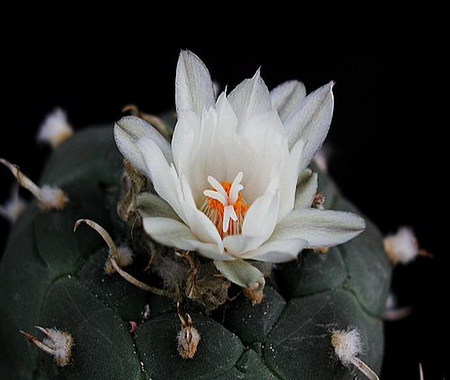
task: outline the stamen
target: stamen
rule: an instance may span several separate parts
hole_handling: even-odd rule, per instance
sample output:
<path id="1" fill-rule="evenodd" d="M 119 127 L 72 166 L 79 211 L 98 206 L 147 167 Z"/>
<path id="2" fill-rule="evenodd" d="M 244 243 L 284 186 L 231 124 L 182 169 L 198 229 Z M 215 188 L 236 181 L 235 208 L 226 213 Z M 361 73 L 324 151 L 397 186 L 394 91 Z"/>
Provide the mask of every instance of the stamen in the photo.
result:
<path id="1" fill-rule="evenodd" d="M 241 233 L 244 216 L 249 207 L 243 198 L 241 192 L 244 188 L 241 182 L 243 177 L 243 173 L 239 172 L 234 179 L 233 182 L 225 181 L 220 182 L 212 176 L 208 176 L 207 180 L 214 189 L 207 189 L 203 191 L 205 198 L 201 209 L 215 225 L 222 238 L 228 235 L 233 235 Z"/>

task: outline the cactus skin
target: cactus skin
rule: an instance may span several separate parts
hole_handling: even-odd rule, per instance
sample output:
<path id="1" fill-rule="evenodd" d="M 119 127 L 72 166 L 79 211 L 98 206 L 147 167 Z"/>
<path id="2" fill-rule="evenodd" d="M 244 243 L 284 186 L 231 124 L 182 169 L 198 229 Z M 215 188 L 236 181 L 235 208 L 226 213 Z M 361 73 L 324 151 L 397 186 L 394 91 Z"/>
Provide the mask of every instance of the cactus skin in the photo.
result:
<path id="1" fill-rule="evenodd" d="M 129 230 L 116 214 L 122 159 L 113 142 L 112 126 L 87 129 L 76 134 L 53 153 L 43 172 L 40 182 L 60 186 L 71 199 L 63 211 L 43 213 L 33 203 L 12 229 L 0 266 L 0 378 L 29 379 L 33 378 L 158 379 L 353 379 L 356 372 L 341 365 L 333 355 L 330 339 L 331 329 L 357 327 L 361 333 L 365 349 L 361 358 L 376 371 L 380 372 L 383 350 L 383 326 L 380 318 L 390 284 L 391 266 L 383 250 L 381 235 L 373 224 L 367 221 L 367 230 L 355 239 L 324 254 L 305 251 L 297 261 L 277 266 L 265 289 L 265 298 L 261 304 L 254 306 L 242 296 L 227 303 L 209 316 L 194 307 L 197 313 L 189 311 L 202 338 L 194 359 L 182 359 L 177 352 L 176 337 L 180 327 L 173 301 L 135 288 L 116 275 L 108 276 L 102 273 L 107 251 L 98 235 L 86 228 L 74 235 L 73 226 L 77 218 L 90 218 L 105 227 L 117 241 L 125 240 Z M 19 329 L 30 330 L 36 325 L 54 327 L 71 332 L 75 341 L 72 363 L 64 368 L 56 368 L 50 356 L 40 352 L 19 334 Z M 331 180 L 320 174 L 320 189 L 326 198 L 325 208 L 355 211 L 355 207 L 343 198 Z M 129 333 L 128 320 L 140 321 L 140 314 L 146 304 L 150 304 L 150 319 L 140 324 L 134 334 Z"/>

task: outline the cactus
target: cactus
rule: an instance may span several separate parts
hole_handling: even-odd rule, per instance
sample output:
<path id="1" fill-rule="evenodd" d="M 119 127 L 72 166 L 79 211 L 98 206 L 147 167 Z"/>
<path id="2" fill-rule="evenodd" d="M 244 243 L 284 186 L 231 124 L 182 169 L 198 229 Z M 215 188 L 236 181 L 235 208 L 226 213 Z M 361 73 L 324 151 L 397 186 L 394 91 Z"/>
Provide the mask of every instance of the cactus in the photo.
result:
<path id="1" fill-rule="evenodd" d="M 263 301 L 256 306 L 240 294 L 214 310 L 205 310 L 205 302 L 184 302 L 184 311 L 188 312 L 201 339 L 193 359 L 184 359 L 177 352 L 177 336 L 181 328 L 173 299 L 142 290 L 125 281 L 118 274 L 106 275 L 102 269 L 109 254 L 104 243 L 94 231 L 84 227 L 74 234 L 73 225 L 80 218 L 90 218 L 106 228 L 116 242 L 129 242 L 134 228 L 119 220 L 116 210 L 120 196 L 120 181 L 122 173 L 122 159 L 115 146 L 110 125 L 86 129 L 76 134 L 55 150 L 44 169 L 40 183 L 62 187 L 70 200 L 62 211 L 43 212 L 36 204 L 31 204 L 13 227 L 0 266 L 0 342 L 1 378 L 31 378 L 162 379 L 290 379 L 303 378 L 326 379 L 350 379 L 354 377 L 354 370 L 339 363 L 334 356 L 330 337 L 333 329 L 358 328 L 362 338 L 363 352 L 360 358 L 376 371 L 380 371 L 383 349 L 383 325 L 380 319 L 389 287 L 391 266 L 383 250 L 381 235 L 373 224 L 368 221 L 365 232 L 346 244 L 332 248 L 326 254 L 304 251 L 296 261 L 278 265 L 267 279 Z M 31 330 L 36 325 L 54 327 L 71 333 L 75 343 L 70 364 L 64 367 L 56 366 L 52 358 L 29 343 L 20 335 L 19 330 Z M 355 207 L 342 196 L 330 178 L 321 172 L 319 188 L 326 198 L 324 206 L 354 211 Z M 159 286 L 162 282 L 154 272 L 143 273 L 142 269 L 146 264 L 146 255 L 136 257 L 128 272 Z M 137 322 L 137 329 L 131 333 L 129 321 Z"/>
<path id="2" fill-rule="evenodd" d="M 33 193 L 35 200 L 17 220 L 22 203 L 2 208 L 4 215 L 15 221 L 0 266 L 0 375 L 5 378 L 186 379 L 352 379 L 358 370 L 369 379 L 378 379 L 383 353 L 383 326 L 381 317 L 389 289 L 392 265 L 384 250 L 382 236 L 371 222 L 356 215 L 358 211 L 340 192 L 328 175 L 312 165 L 319 176 L 307 167 L 327 134 L 333 111 L 332 81 L 307 96 L 302 82 L 288 81 L 269 92 L 258 71 L 229 94 L 221 93 L 216 100 L 208 70 L 196 55 L 187 51 L 180 53 L 176 79 L 176 127 L 174 113 L 157 117 L 139 112 L 135 106 L 125 107 L 135 115 L 123 118 L 113 126 L 91 127 L 74 134 L 62 110 L 55 110 L 44 123 L 38 138 L 46 141 L 55 149 L 44 169 L 39 187 L 10 162 L 0 158 L 0 163 L 9 168 L 19 184 Z M 395 251 L 398 244 L 390 244 L 389 251 Z"/>

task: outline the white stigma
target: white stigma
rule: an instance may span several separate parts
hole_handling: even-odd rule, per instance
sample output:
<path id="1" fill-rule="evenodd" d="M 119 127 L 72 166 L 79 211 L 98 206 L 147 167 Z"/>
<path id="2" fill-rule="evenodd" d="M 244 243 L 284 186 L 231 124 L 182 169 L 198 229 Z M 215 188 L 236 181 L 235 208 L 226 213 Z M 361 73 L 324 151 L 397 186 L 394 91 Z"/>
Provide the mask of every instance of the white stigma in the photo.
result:
<path id="1" fill-rule="evenodd" d="M 243 173 L 239 172 L 234 179 L 230 188 L 229 192 L 227 192 L 219 181 L 211 175 L 207 177 L 208 183 L 212 186 L 214 190 L 204 190 L 203 194 L 208 197 L 214 199 L 218 201 L 222 204 L 224 208 L 223 213 L 222 228 L 224 233 L 228 231 L 230 220 L 237 221 L 238 217 L 234 208 L 234 205 L 238 199 L 239 195 L 239 192 L 243 190 L 243 186 L 241 182 L 243 178 Z"/>

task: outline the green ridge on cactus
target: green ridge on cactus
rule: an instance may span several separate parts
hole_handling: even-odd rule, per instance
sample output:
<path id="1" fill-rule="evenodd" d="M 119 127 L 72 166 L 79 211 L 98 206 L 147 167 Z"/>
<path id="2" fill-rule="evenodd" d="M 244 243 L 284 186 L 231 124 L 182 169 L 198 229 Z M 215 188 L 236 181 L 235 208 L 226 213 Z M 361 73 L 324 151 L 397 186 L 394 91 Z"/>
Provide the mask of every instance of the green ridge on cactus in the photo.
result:
<path id="1" fill-rule="evenodd" d="M 13 227 L 0 266 L 0 378 L 29 379 L 33 378 L 104 379 L 288 379 L 352 379 L 355 374 L 334 358 L 330 341 L 330 331 L 334 328 L 356 327 L 360 330 L 365 349 L 362 359 L 378 372 L 381 366 L 383 346 L 382 322 L 379 317 L 383 309 L 390 282 L 391 266 L 383 251 L 381 235 L 373 224 L 368 221 L 366 231 L 355 239 L 324 254 L 304 251 L 297 261 L 277 266 L 265 291 L 263 302 L 255 306 L 242 296 L 228 302 L 208 316 L 201 307 L 190 301 L 184 305 L 201 337 L 197 352 L 193 359 L 182 359 L 177 352 L 176 340 L 180 325 L 173 300 L 148 293 L 134 287 L 116 274 L 109 276 L 102 272 L 108 252 L 100 237 L 89 228 L 81 227 L 74 235 L 73 226 L 77 218 L 91 218 L 107 229 L 119 244 L 127 235 L 128 227 L 115 216 L 123 162 L 114 144 L 111 126 L 87 129 L 76 134 L 53 153 L 43 172 L 41 183 L 60 186 L 68 193 L 70 200 L 65 210 L 43 214 L 33 203 Z M 35 325 L 58 328 L 70 332 L 75 340 L 72 363 L 64 368 L 57 367 L 49 355 L 42 353 L 20 335 L 19 329 L 36 334 Z M 343 210 L 354 210 L 354 206 L 342 197 L 333 182 L 319 172 L 319 188 L 326 198 L 325 206 Z M 149 305 L 150 314 L 147 320 L 140 319 L 144 305 Z M 130 333 L 129 320 L 140 322 L 136 332 Z"/>

